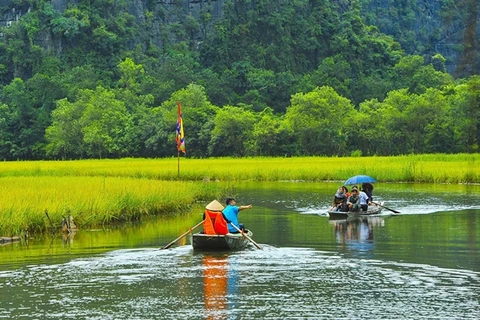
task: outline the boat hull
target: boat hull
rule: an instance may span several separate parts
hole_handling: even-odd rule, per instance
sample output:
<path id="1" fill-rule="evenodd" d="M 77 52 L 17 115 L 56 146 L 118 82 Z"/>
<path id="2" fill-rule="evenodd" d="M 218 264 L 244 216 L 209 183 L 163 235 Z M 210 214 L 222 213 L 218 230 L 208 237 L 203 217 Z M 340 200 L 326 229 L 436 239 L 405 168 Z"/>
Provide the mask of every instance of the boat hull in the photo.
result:
<path id="1" fill-rule="evenodd" d="M 226 235 L 209 235 L 201 233 L 196 233 L 191 236 L 191 242 L 194 250 L 201 251 L 220 251 L 241 250 L 246 248 L 249 244 L 249 240 L 240 233 L 234 234 L 230 233 Z M 252 238 L 253 233 L 249 230 L 245 234 Z"/>
<path id="2" fill-rule="evenodd" d="M 383 207 L 375 205 L 369 205 L 367 211 L 362 211 L 362 210 L 355 212 L 346 212 L 329 210 L 328 212 L 330 219 L 334 220 L 337 219 L 344 219 L 348 217 L 349 216 L 367 216 L 380 214 L 383 208 Z M 383 205 L 383 202 L 379 204 Z"/>

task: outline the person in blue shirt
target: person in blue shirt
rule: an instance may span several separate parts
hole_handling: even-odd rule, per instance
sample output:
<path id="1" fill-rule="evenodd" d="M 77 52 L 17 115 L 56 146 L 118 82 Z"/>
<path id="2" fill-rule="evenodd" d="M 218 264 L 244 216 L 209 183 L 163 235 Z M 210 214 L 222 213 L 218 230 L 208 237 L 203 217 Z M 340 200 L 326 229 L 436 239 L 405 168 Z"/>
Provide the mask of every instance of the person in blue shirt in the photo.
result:
<path id="1" fill-rule="evenodd" d="M 237 231 L 230 223 L 231 222 L 241 230 L 245 231 L 244 225 L 243 224 L 239 224 L 238 219 L 238 215 L 239 211 L 246 209 L 251 209 L 253 205 L 241 206 L 237 206 L 236 204 L 236 200 L 233 198 L 227 198 L 226 201 L 226 207 L 222 212 L 224 216 L 228 223 L 228 229 L 230 233 L 238 233 L 238 229 Z"/>

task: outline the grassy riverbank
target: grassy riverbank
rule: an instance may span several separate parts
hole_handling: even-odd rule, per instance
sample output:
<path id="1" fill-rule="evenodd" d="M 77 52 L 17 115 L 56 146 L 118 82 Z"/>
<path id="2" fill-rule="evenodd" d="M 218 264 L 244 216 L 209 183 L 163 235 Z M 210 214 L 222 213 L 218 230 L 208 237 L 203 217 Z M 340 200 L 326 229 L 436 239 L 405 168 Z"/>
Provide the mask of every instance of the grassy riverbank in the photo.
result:
<path id="1" fill-rule="evenodd" d="M 19 234 L 26 230 L 32 233 L 42 232 L 53 227 L 60 230 L 62 217 L 73 216 L 77 225 L 81 227 L 99 227 L 119 222 L 139 220 L 158 215 L 174 215 L 180 212 L 185 212 L 199 201 L 209 201 L 220 196 L 220 186 L 215 184 L 201 183 L 190 181 L 166 181 L 126 177 L 55 176 L 16 176 L 0 178 L 0 187 L 2 198 L 0 205 L 0 236 Z"/>
<path id="2" fill-rule="evenodd" d="M 242 158 L 194 159 L 182 158 L 180 164 L 180 182 L 178 176 L 177 159 L 131 159 L 109 160 L 53 161 L 3 162 L 0 166 L 0 191 L 2 195 L 0 206 L 0 236 L 20 233 L 27 229 L 31 232 L 41 232 L 51 228 L 45 214 L 46 209 L 55 227 L 59 227 L 62 216 L 72 215 L 80 226 L 100 226 L 117 222 L 138 220 L 155 215 L 171 215 L 185 211 L 197 202 L 207 202 L 212 199 L 225 196 L 236 181 L 268 181 L 291 180 L 322 181 L 331 180 L 342 181 L 355 174 L 367 174 L 376 178 L 378 182 L 471 183 L 480 183 L 480 154 L 461 154 L 457 155 L 419 155 L 392 157 L 359 157 L 331 158 L 306 157 L 296 158 Z"/>

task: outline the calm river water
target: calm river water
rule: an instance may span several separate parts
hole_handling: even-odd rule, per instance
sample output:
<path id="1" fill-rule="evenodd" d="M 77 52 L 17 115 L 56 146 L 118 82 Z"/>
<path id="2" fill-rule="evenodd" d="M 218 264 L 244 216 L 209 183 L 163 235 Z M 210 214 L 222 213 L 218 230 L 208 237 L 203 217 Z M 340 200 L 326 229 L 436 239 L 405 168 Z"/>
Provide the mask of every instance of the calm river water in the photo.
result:
<path id="1" fill-rule="evenodd" d="M 374 194 L 376 200 L 385 202 L 387 207 L 400 211 L 401 215 L 393 216 L 385 209 L 381 216 L 357 220 L 330 220 L 326 212 L 339 183 L 274 182 L 232 185 L 238 204 L 252 204 L 254 209 L 240 212 L 241 221 L 254 232 L 253 238 L 263 248 L 259 250 L 252 246 L 244 251 L 225 253 L 195 253 L 188 242 L 183 241 L 167 250 L 158 249 L 200 221 L 201 212 L 173 220 L 157 220 L 116 230 L 79 230 L 73 237 L 67 238 L 58 235 L 42 237 L 0 247 L 0 319 L 480 319 L 480 186 L 442 185 L 376 184 Z"/>

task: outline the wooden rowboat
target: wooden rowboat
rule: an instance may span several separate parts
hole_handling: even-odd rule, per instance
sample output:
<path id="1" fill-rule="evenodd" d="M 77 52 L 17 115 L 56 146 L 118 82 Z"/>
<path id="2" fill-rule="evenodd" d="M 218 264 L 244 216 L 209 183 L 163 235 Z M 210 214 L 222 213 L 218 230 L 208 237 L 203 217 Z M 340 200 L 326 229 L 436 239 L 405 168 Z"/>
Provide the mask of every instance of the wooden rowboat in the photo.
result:
<path id="1" fill-rule="evenodd" d="M 354 212 L 347 212 L 331 210 L 328 211 L 329 217 L 332 219 L 344 219 L 348 217 L 349 216 L 367 216 L 380 214 L 383 208 L 383 202 L 379 202 L 380 206 L 375 204 L 369 205 L 367 211 L 362 211 L 362 210 Z"/>
<path id="2" fill-rule="evenodd" d="M 209 251 L 219 251 L 240 250 L 246 248 L 250 241 L 245 236 L 240 233 L 234 233 L 236 234 L 229 233 L 225 235 L 210 235 L 202 233 L 196 233 L 191 235 L 191 242 L 194 250 Z M 252 237 L 253 233 L 249 229 L 245 233 L 248 237 Z"/>

